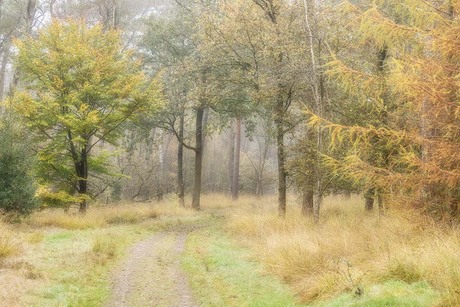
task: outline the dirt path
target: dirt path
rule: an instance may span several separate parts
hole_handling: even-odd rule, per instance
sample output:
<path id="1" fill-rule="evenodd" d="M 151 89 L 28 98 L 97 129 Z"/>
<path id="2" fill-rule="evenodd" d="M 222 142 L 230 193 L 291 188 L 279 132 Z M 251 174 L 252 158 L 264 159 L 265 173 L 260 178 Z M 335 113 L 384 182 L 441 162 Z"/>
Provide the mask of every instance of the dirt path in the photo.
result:
<path id="1" fill-rule="evenodd" d="M 113 280 L 112 295 L 107 306 L 114 306 L 118 307 L 125 306 L 133 307 L 142 306 L 175 306 L 186 307 L 199 306 L 194 301 L 185 275 L 181 272 L 179 258 L 184 249 L 187 236 L 193 229 L 189 227 L 182 227 L 174 230 L 160 232 L 137 244 L 131 248 L 125 261 L 122 262 Z"/>

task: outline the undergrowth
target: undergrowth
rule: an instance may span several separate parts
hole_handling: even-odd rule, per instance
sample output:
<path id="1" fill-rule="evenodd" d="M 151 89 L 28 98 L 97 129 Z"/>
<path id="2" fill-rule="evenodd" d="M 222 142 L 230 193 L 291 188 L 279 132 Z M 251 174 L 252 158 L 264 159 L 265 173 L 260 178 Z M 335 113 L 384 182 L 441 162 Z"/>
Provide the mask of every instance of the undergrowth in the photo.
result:
<path id="1" fill-rule="evenodd" d="M 287 283 L 304 303 L 325 306 L 355 305 L 360 306 L 460 306 L 460 261 L 458 254 L 460 247 L 460 229 L 437 223 L 416 212 L 408 210 L 391 210 L 382 215 L 365 213 L 362 199 L 329 198 L 325 200 L 320 223 L 316 225 L 308 218 L 302 217 L 294 199 L 290 199 L 286 219 L 280 219 L 276 214 L 276 199 L 272 197 L 258 198 L 244 196 L 236 203 L 221 195 L 208 195 L 203 198 L 203 211 L 211 213 L 217 223 L 225 222 L 227 234 L 250 251 L 244 258 L 250 256 L 264 267 L 264 271 Z M 18 225 L 0 223 L 0 264 L 6 264 L 7 273 L 0 282 L 11 285 L 0 291 L 0 298 L 7 302 L 14 302 L 20 297 L 26 297 L 26 302 L 61 303 L 66 304 L 74 298 L 85 304 L 102 302 L 107 293 L 108 265 L 118 259 L 132 242 L 159 229 L 167 229 L 181 223 L 181 219 L 193 220 L 200 215 L 169 202 L 158 204 L 123 204 L 115 206 L 92 206 L 84 216 L 77 213 L 66 213 L 61 210 L 46 210 L 33 214 L 25 223 Z M 224 241 L 211 233 L 206 233 L 197 240 L 192 234 L 192 264 L 201 270 L 201 286 L 208 283 L 203 277 L 212 275 L 218 286 L 226 287 L 223 275 L 231 273 L 224 268 L 239 264 L 226 263 L 225 257 L 239 257 L 238 246 Z M 234 288 L 220 289 L 231 297 Z M 30 288 L 39 289 L 36 293 L 30 293 Z M 234 249 L 235 253 L 224 252 Z"/>
<path id="2" fill-rule="evenodd" d="M 424 296 L 426 300 L 421 306 L 435 304 L 456 306 L 460 305 L 460 293 L 458 286 L 460 282 L 460 260 L 457 255 L 460 248 L 460 231 L 456 229 L 440 227 L 424 216 L 412 211 L 392 210 L 383 215 L 365 213 L 363 202 L 359 199 L 330 198 L 326 200 L 320 222 L 317 226 L 309 219 L 301 216 L 298 210 L 291 209 L 285 219 L 277 218 L 275 206 L 268 204 L 249 207 L 241 207 L 229 218 L 228 227 L 229 231 L 238 237 L 242 243 L 254 251 L 254 257 L 263 264 L 267 271 L 277 276 L 289 284 L 301 298 L 303 302 L 310 303 L 330 300 L 344 294 L 348 294 L 358 299 L 367 295 L 371 292 L 372 287 L 396 281 L 406 284 L 408 289 L 414 284 L 426 282 L 431 295 Z M 395 291 L 392 296 L 397 297 L 399 291 Z"/>

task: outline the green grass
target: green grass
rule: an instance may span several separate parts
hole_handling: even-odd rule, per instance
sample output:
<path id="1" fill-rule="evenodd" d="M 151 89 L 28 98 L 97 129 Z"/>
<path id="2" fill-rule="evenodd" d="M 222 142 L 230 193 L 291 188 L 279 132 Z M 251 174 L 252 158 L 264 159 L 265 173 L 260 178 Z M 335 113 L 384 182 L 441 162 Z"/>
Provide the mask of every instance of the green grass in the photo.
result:
<path id="1" fill-rule="evenodd" d="M 44 277 L 37 280 L 34 289 L 21 298 L 21 306 L 77 306 L 82 307 L 103 306 L 110 294 L 110 281 L 112 277 L 112 270 L 125 255 L 131 246 L 156 232 L 173 228 L 185 223 L 200 223 L 199 217 L 167 217 L 163 219 L 153 219 L 134 224 L 128 224 L 110 225 L 102 228 L 73 230 L 57 229 L 42 230 L 40 233 L 42 237 L 40 241 L 30 245 L 24 259 L 28 263 L 33 264 L 33 270 L 41 273 Z"/>
<path id="2" fill-rule="evenodd" d="M 198 231 L 191 234 L 188 240 L 185 254 L 183 258 L 182 265 L 187 275 L 193 291 L 199 303 L 203 306 L 258 306 L 262 307 L 279 306 L 300 306 L 286 285 L 273 278 L 263 274 L 261 266 L 248 259 L 248 251 L 240 247 L 223 234 L 216 226 L 205 230 Z"/>
<path id="3" fill-rule="evenodd" d="M 110 289 L 110 270 L 125 253 L 129 246 L 151 234 L 154 230 L 146 224 L 138 225 L 123 225 L 97 229 L 76 230 L 72 231 L 64 230 L 54 230 L 45 234 L 42 242 L 31 247 L 33 249 L 30 260 L 38 271 L 44 272 L 45 276 L 37 286 L 35 290 L 24 298 L 24 305 L 37 306 L 101 306 L 109 295 Z"/>
<path id="4" fill-rule="evenodd" d="M 366 307 L 370 306 L 375 307 L 396 306 L 401 307 L 430 306 L 434 306 L 439 296 L 426 282 L 419 282 L 410 284 L 400 281 L 388 281 L 382 284 L 377 284 L 372 286 L 368 289 L 364 289 L 363 295 L 359 296 L 350 293 L 344 294 L 334 299 L 317 303 L 317 304 L 312 305 L 316 307 L 328 307 L 359 306 Z"/>
<path id="5" fill-rule="evenodd" d="M 263 273 L 263 268 L 252 260 L 250 251 L 239 246 L 220 229 L 216 226 L 192 233 L 188 240 L 185 254 L 182 261 L 182 265 L 187 275 L 193 291 L 199 303 L 203 306 L 249 306 L 253 307 L 302 306 L 293 294 L 289 287 L 275 278 Z M 400 280 L 389 280 L 380 284 L 376 284 L 363 288 L 362 295 L 356 295 L 354 291 L 342 294 L 332 299 L 313 303 L 307 306 L 319 307 L 366 306 L 376 307 L 383 306 L 433 306 L 439 301 L 439 293 L 434 290 L 425 282 L 408 283 Z"/>

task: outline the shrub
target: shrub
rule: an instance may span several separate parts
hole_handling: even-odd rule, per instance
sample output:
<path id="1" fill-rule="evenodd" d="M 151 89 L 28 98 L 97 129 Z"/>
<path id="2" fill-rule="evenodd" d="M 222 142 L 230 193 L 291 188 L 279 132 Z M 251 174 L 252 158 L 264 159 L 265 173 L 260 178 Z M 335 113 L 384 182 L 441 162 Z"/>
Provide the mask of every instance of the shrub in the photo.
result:
<path id="1" fill-rule="evenodd" d="M 31 172 L 31 167 L 33 164 L 30 149 L 27 144 L 27 138 L 23 129 L 14 122 L 14 115 L 8 114 L 1 116 L 0 128 L 0 209 L 8 213 L 19 214 L 28 214 L 37 206 L 37 202 L 34 196 L 36 189 L 34 183 L 34 179 Z"/>

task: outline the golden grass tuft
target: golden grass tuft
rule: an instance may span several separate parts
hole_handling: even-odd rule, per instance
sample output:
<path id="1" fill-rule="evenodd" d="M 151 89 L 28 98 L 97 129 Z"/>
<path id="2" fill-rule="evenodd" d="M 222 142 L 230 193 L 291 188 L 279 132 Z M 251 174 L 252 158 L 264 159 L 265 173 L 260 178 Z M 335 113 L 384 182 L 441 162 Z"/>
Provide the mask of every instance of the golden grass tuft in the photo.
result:
<path id="1" fill-rule="evenodd" d="M 159 216 L 157 209 L 155 207 L 142 205 L 116 205 L 118 206 L 102 207 L 93 209 L 100 216 L 109 224 L 132 224 L 137 223 L 150 218 L 155 218 Z"/>
<path id="2" fill-rule="evenodd" d="M 35 231 L 31 233 L 26 237 L 26 241 L 31 244 L 38 244 L 42 242 L 44 240 L 45 236 L 43 232 L 39 231 Z"/>
<path id="3" fill-rule="evenodd" d="M 91 210 L 87 214 L 83 215 L 76 213 L 67 213 L 62 210 L 56 209 L 50 209 L 48 210 L 44 210 L 33 214 L 27 221 L 27 222 L 33 226 L 44 227 L 55 227 L 73 230 L 81 229 L 98 228 L 106 226 L 106 220 L 99 214 Z"/>
<path id="4" fill-rule="evenodd" d="M 92 247 L 92 258 L 96 263 L 104 265 L 108 261 L 115 258 L 116 254 L 117 256 L 119 242 L 118 242 L 116 237 L 112 236 L 97 236 L 94 240 Z"/>
<path id="5" fill-rule="evenodd" d="M 272 203 L 276 201 L 276 197 L 270 196 L 261 198 L 256 196 L 250 195 L 242 195 L 237 201 L 233 201 L 228 195 L 222 194 L 211 193 L 202 195 L 201 202 L 201 206 L 204 210 L 209 209 L 223 209 L 250 208 L 258 208 L 263 205 L 267 202 Z"/>
<path id="6" fill-rule="evenodd" d="M 457 288 L 460 283 L 460 261 L 457 254 L 460 249 L 460 231 L 453 229 L 442 229 L 432 223 L 425 217 L 412 211 L 392 211 L 383 216 L 364 212 L 364 203 L 358 198 L 347 199 L 336 197 L 326 199 L 320 223 L 316 226 L 311 220 L 301 216 L 298 208 L 288 207 L 288 213 L 285 219 L 277 218 L 275 202 L 269 200 L 262 206 L 242 206 L 231 215 L 228 222 L 228 229 L 239 237 L 247 246 L 256 251 L 255 255 L 268 271 L 280 277 L 290 284 L 305 302 L 327 299 L 356 288 L 392 280 L 399 280 L 409 284 L 418 281 L 426 281 L 441 294 L 444 305 L 460 305 L 460 293 Z"/>
<path id="7" fill-rule="evenodd" d="M 17 238 L 12 230 L 6 225 L 0 222 L 0 261 L 6 258 L 10 257 L 15 256 L 21 253 L 22 248 L 21 243 Z"/>

